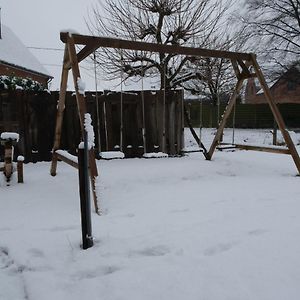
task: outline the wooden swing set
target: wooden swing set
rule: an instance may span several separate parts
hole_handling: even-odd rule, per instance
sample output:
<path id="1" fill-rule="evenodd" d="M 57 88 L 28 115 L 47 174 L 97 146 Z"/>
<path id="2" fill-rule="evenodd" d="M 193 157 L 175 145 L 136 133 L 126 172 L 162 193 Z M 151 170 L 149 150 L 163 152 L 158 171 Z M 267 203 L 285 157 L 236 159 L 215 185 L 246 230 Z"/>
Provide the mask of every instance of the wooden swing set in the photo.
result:
<path id="1" fill-rule="evenodd" d="M 237 98 L 245 80 L 256 77 L 259 81 L 274 117 L 285 141 L 287 147 L 263 147 L 247 145 L 236 145 L 241 149 L 261 151 L 291 155 L 298 171 L 300 175 L 300 158 L 293 142 L 286 128 L 284 121 L 280 112 L 272 97 L 271 93 L 260 67 L 256 59 L 256 55 L 251 53 L 243 53 L 217 50 L 213 50 L 191 47 L 183 47 L 176 45 L 167 45 L 135 41 L 131 41 L 105 37 L 100 37 L 74 34 L 70 32 L 60 32 L 60 39 L 65 45 L 64 55 L 61 79 L 60 94 L 58 104 L 55 135 L 51 171 L 52 176 L 56 176 L 57 164 L 58 158 L 78 169 L 78 164 L 67 156 L 63 154 L 63 151 L 59 151 L 62 129 L 62 124 L 65 106 L 65 101 L 69 71 L 72 70 L 74 84 L 82 137 L 84 132 L 84 116 L 86 112 L 86 106 L 84 96 L 80 88 L 80 72 L 79 63 L 89 56 L 100 47 L 105 48 L 123 49 L 130 50 L 155 52 L 189 56 L 194 57 L 208 57 L 230 59 L 237 79 L 235 88 L 222 117 L 217 132 L 209 149 L 205 154 L 206 159 L 211 160 L 215 150 L 221 141 L 224 128 L 229 117 L 234 107 Z M 98 175 L 93 148 L 89 151 L 90 174 L 96 212 L 98 212 L 97 198 L 95 190 L 95 180 Z M 76 52 L 76 45 L 82 46 L 81 51 Z"/>

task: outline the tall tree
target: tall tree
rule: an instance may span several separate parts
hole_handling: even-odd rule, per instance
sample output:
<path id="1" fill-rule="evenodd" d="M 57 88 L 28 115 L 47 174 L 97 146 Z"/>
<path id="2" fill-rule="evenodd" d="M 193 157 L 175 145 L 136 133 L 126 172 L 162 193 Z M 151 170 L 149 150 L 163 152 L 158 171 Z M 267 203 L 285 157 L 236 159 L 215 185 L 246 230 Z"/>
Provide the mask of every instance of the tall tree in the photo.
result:
<path id="1" fill-rule="evenodd" d="M 215 35 L 219 28 L 224 22 L 224 16 L 233 1 L 215 0 L 105 0 L 103 5 L 100 4 L 94 8 L 90 17 L 87 23 L 91 33 L 97 35 L 102 35 L 131 40 L 139 40 L 161 44 L 178 45 L 197 45 L 197 47 L 205 47 L 210 48 L 211 36 Z M 186 56 L 180 56 L 172 54 L 141 52 L 143 51 L 131 51 L 121 50 L 101 49 L 97 54 L 99 64 L 106 72 L 108 79 L 114 79 L 120 76 L 120 72 L 124 75 L 124 79 L 136 76 L 143 76 L 151 74 L 156 74 L 160 79 L 160 84 L 161 88 L 173 88 L 185 81 L 190 80 L 192 77 L 178 79 L 183 68 L 187 62 L 195 61 L 195 58 Z"/>
<path id="2" fill-rule="evenodd" d="M 286 60 L 289 61 L 293 60 L 300 55 L 300 0 L 248 0 L 246 3 L 246 12 L 242 19 L 242 21 L 245 25 L 252 42 L 260 46 L 259 49 L 269 60 L 269 62 L 275 62 L 282 66 L 286 64 Z"/>
<path id="3" fill-rule="evenodd" d="M 194 94 L 196 94 L 215 105 L 220 102 L 228 101 L 228 95 L 233 89 L 235 85 L 236 77 L 232 69 L 232 65 L 230 60 L 222 58 L 201 58 L 194 61 L 189 61 L 186 65 L 185 69 L 187 74 L 196 74 L 192 77 L 196 78 L 183 83 L 184 88 Z M 210 46 L 216 49 L 220 49 L 228 51 L 240 51 L 244 45 L 244 41 L 239 32 L 236 33 L 226 34 L 230 29 L 224 29 L 222 36 L 219 35 L 214 38 L 210 37 Z"/>

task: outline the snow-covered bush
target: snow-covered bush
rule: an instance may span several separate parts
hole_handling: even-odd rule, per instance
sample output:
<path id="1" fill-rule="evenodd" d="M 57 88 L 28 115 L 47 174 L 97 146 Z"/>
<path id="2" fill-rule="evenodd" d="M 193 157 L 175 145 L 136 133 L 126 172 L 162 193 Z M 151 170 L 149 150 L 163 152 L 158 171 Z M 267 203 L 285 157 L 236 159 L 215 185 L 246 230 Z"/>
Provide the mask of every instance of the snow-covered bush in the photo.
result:
<path id="1" fill-rule="evenodd" d="M 0 78 L 0 90 L 17 90 L 17 89 L 33 91 L 42 91 L 44 90 L 44 86 L 40 83 L 30 78 L 22 78 L 15 76 L 11 76 L 1 75 Z"/>

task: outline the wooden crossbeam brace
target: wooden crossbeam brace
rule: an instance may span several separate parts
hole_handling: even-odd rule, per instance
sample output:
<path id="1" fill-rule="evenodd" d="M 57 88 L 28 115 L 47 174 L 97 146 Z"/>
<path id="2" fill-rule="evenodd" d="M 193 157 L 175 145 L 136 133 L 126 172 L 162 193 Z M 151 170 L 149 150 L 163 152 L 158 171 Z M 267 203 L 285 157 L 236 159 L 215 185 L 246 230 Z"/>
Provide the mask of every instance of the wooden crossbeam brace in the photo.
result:
<path id="1" fill-rule="evenodd" d="M 90 43 L 91 44 L 88 44 L 82 49 L 77 53 L 77 59 L 78 63 L 79 63 L 87 57 L 96 50 L 98 49 L 98 47 Z M 71 63 L 70 61 L 66 64 L 66 68 L 71 69 Z"/>
<path id="2" fill-rule="evenodd" d="M 245 63 L 241 59 L 237 58 L 237 61 L 240 66 L 241 66 L 242 70 L 242 74 L 244 74 L 244 76 L 249 77 L 251 75 L 249 70 Z"/>
<path id="3" fill-rule="evenodd" d="M 75 161 L 71 159 L 66 156 L 56 152 L 55 155 L 58 157 L 56 158 L 64 162 L 77 169 L 78 169 L 78 162 L 75 162 Z"/>
<path id="4" fill-rule="evenodd" d="M 249 68 L 252 64 L 252 63 L 248 61 L 244 62 L 244 61 L 238 58 L 234 60 L 232 59 L 231 61 L 235 74 L 238 79 L 246 79 L 250 78 L 257 77 L 256 73 L 251 73 L 249 69 Z M 240 66 L 243 69 L 241 70 L 240 71 Z"/>

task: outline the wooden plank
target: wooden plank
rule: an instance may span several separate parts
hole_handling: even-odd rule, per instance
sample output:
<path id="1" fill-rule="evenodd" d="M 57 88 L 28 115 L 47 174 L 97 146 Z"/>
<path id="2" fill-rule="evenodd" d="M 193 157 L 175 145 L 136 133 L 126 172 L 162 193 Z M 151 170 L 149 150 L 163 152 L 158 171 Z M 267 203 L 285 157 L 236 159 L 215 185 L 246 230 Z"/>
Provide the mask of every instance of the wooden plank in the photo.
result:
<path id="1" fill-rule="evenodd" d="M 268 147 L 252 145 L 242 144 L 234 144 L 235 147 L 239 149 L 246 150 L 258 151 L 265 152 L 283 154 L 291 154 L 289 149 L 288 148 L 278 147 Z"/>
<path id="2" fill-rule="evenodd" d="M 279 110 L 271 94 L 271 92 L 267 84 L 263 74 L 260 67 L 257 62 L 256 57 L 253 53 L 251 56 L 254 69 L 264 93 L 266 98 L 268 102 L 274 117 L 281 132 L 287 146 L 293 159 L 297 169 L 300 175 L 300 159 L 299 155 L 291 138 L 287 130 L 286 131 L 286 126 Z"/>
<path id="3" fill-rule="evenodd" d="M 93 51 L 92 48 L 84 54 L 87 56 L 90 54 L 96 49 L 100 47 L 121 49 L 146 51 L 164 53 L 168 53 L 173 54 L 195 56 L 208 57 L 223 58 L 232 59 L 251 60 L 251 55 L 248 53 L 243 53 L 226 51 L 205 49 L 201 48 L 184 47 L 176 45 L 168 45 L 136 41 L 120 40 L 122 39 L 103 37 L 88 36 L 86 35 L 72 34 L 68 32 L 60 32 L 60 40 L 66 44 L 71 35 L 75 44 L 86 45 L 93 45 Z"/>
<path id="4" fill-rule="evenodd" d="M 68 35 L 68 44 L 67 42 L 69 56 L 72 68 L 73 79 L 74 83 L 75 90 L 77 103 L 78 112 L 80 123 L 82 136 L 83 136 L 84 128 L 84 116 L 86 112 L 86 106 L 84 96 L 80 90 L 79 87 L 78 82 L 81 78 L 77 57 L 75 45 L 73 37 Z"/>
<path id="5" fill-rule="evenodd" d="M 89 44 L 87 45 L 77 53 L 77 59 L 78 63 L 85 59 L 87 57 L 95 51 L 98 47 L 93 44 Z M 69 61 L 66 65 L 67 68 L 70 69 L 71 69 L 71 62 Z"/>
<path id="6" fill-rule="evenodd" d="M 243 71 L 244 72 L 242 72 L 245 77 L 247 78 L 251 76 L 250 72 L 248 68 L 244 62 L 242 62 L 244 61 L 238 58 L 237 61 L 238 63 L 241 67 Z"/>
<path id="7" fill-rule="evenodd" d="M 54 140 L 53 153 L 58 149 L 59 149 L 61 140 L 62 128 L 63 119 L 65 107 L 66 90 L 67 90 L 68 75 L 69 71 L 66 67 L 66 64 L 69 58 L 68 57 L 68 51 L 67 44 L 65 47 L 63 63 L 61 79 L 61 84 L 60 88 L 59 99 L 57 107 L 57 113 L 56 122 L 55 135 Z M 56 175 L 57 167 L 57 156 L 53 154 L 52 159 L 50 173 L 53 177 L 54 176 Z"/>
<path id="8" fill-rule="evenodd" d="M 232 96 L 231 97 L 226 108 L 221 120 L 217 131 L 213 141 L 209 150 L 206 157 L 207 160 L 211 160 L 213 154 L 218 144 L 220 143 L 224 128 L 225 128 L 226 122 L 230 115 L 236 101 L 236 99 L 242 87 L 244 79 L 242 78 L 240 79 L 239 79 L 237 83 L 234 91 Z"/>
<path id="9" fill-rule="evenodd" d="M 240 68 L 239 70 L 238 64 L 236 60 L 231 60 L 231 63 L 233 67 L 233 69 L 237 78 L 240 79 L 241 77 Z"/>
<path id="10" fill-rule="evenodd" d="M 57 152 L 56 150 L 55 154 L 57 158 L 58 159 L 64 162 L 77 169 L 78 169 L 78 163 L 72 159 L 61 153 L 57 153 Z"/>

